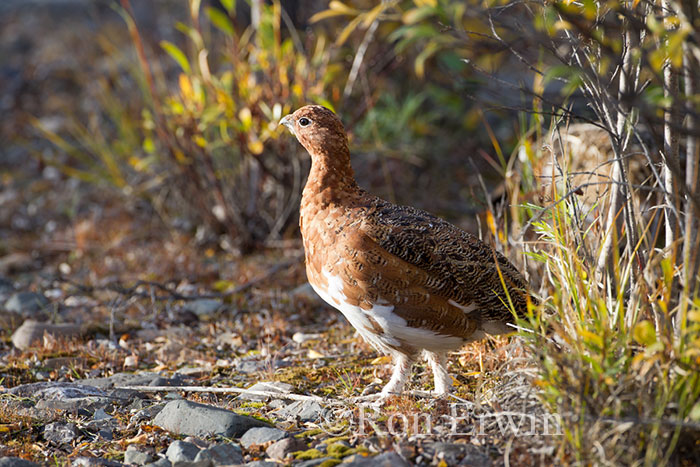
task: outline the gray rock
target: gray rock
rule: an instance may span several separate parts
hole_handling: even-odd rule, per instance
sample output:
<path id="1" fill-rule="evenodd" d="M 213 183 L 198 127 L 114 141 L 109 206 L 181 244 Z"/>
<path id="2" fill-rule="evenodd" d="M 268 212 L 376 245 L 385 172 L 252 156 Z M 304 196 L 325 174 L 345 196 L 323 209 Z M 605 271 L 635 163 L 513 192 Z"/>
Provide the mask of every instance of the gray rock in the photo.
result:
<path id="1" fill-rule="evenodd" d="M 110 389 L 116 387 L 141 386 L 172 386 L 181 385 L 186 382 L 182 376 L 178 375 L 172 378 L 166 378 L 157 373 L 151 372 L 144 372 L 140 373 L 118 373 L 109 377 L 84 379 L 80 383 L 103 389 Z"/>
<path id="2" fill-rule="evenodd" d="M 32 397 L 38 399 L 47 399 L 60 400 L 90 397 L 106 397 L 107 393 L 99 389 L 84 384 L 67 382 L 42 382 L 21 385 L 10 389 L 8 393 L 22 397 Z"/>
<path id="3" fill-rule="evenodd" d="M 39 467 L 39 464 L 23 459 L 16 457 L 0 457 L 0 467 Z"/>
<path id="4" fill-rule="evenodd" d="M 198 316 L 207 316 L 212 314 L 218 310 L 223 306 L 223 301 L 216 299 L 199 299 L 188 302 L 183 308 L 194 313 Z"/>
<path id="5" fill-rule="evenodd" d="M 301 439 L 293 437 L 288 437 L 275 442 L 268 447 L 265 452 L 266 452 L 267 456 L 273 459 L 284 460 L 289 455 L 294 452 L 308 449 L 307 444 Z"/>
<path id="6" fill-rule="evenodd" d="M 408 462 L 395 452 L 385 452 L 385 453 L 372 457 L 366 457 L 355 455 L 342 464 L 343 466 L 362 467 L 411 467 L 412 464 Z"/>
<path id="7" fill-rule="evenodd" d="M 145 466 L 143 467 L 171 467 L 172 463 L 166 458 L 161 458 L 156 461 L 151 463 L 145 464 Z"/>
<path id="8" fill-rule="evenodd" d="M 174 464 L 180 462 L 193 462 L 200 450 L 195 444 L 178 440 L 171 443 L 166 452 L 166 456 L 169 461 Z"/>
<path id="9" fill-rule="evenodd" d="M 208 460 L 215 466 L 224 465 L 239 464 L 243 462 L 243 456 L 239 447 L 229 443 L 222 444 L 219 444 L 202 450 L 196 455 L 195 462 L 200 462 Z"/>
<path id="10" fill-rule="evenodd" d="M 42 340 L 45 333 L 56 338 L 67 338 L 80 336 L 82 332 L 80 326 L 73 324 L 57 324 L 41 323 L 32 319 L 24 321 L 22 325 L 14 332 L 11 339 L 14 346 L 21 350 L 27 350 L 35 343 Z"/>
<path id="11" fill-rule="evenodd" d="M 251 428 L 259 426 L 269 426 L 265 423 L 252 417 L 240 415 L 230 411 L 216 407 L 184 400 L 176 400 L 167 403 L 165 407 L 155 416 L 153 423 L 162 428 L 177 434 L 183 434 L 201 437 L 213 434 L 228 437 L 239 437 Z"/>
<path id="12" fill-rule="evenodd" d="M 158 403 L 153 405 L 149 406 L 137 411 L 132 417 L 131 421 L 134 423 L 139 423 L 144 421 L 153 419 L 163 408 L 167 403 Z"/>
<path id="13" fill-rule="evenodd" d="M 429 456 L 432 452 L 433 459 L 436 463 L 443 459 L 449 465 L 467 465 L 492 466 L 491 458 L 479 448 L 471 444 L 453 443 L 435 443 L 425 447 L 425 451 Z"/>
<path id="14" fill-rule="evenodd" d="M 265 400 L 269 397 L 267 396 L 251 394 L 256 391 L 263 392 L 284 394 L 288 394 L 294 388 L 291 384 L 273 381 L 271 382 L 259 382 L 248 388 L 247 388 L 246 392 L 240 394 L 238 398 L 242 399 L 260 401 Z"/>
<path id="15" fill-rule="evenodd" d="M 79 457 L 73 460 L 72 466 L 77 467 L 120 467 L 125 465 L 119 462 L 101 458 L 83 457 Z"/>
<path id="16" fill-rule="evenodd" d="M 253 445 L 261 445 L 266 443 L 278 441 L 288 436 L 287 432 L 276 428 L 266 427 L 258 427 L 247 430 L 240 440 L 241 444 L 246 449 Z"/>
<path id="17" fill-rule="evenodd" d="M 254 461 L 243 464 L 246 467 L 278 467 L 280 464 L 270 461 L 256 460 L 258 461 Z"/>
<path id="18" fill-rule="evenodd" d="M 297 401 L 292 403 L 273 412 L 278 418 L 288 420 L 292 419 L 295 420 L 299 420 L 303 422 L 314 422 L 319 419 L 323 411 L 322 405 L 315 401 L 307 400 L 305 401 Z"/>
<path id="19" fill-rule="evenodd" d="M 79 432 L 76 425 L 73 423 L 56 422 L 45 425 L 43 432 L 43 436 L 45 440 L 54 445 L 59 446 L 66 444 L 69 444 L 79 436 Z"/>
<path id="20" fill-rule="evenodd" d="M 153 460 L 153 456 L 148 452 L 140 449 L 133 445 L 127 446 L 124 456 L 124 464 L 145 465 Z"/>
<path id="21" fill-rule="evenodd" d="M 32 317 L 38 314 L 45 314 L 51 304 L 44 295 L 32 292 L 17 292 L 11 296 L 5 303 L 4 308 L 8 311 L 17 313 L 25 317 Z"/>

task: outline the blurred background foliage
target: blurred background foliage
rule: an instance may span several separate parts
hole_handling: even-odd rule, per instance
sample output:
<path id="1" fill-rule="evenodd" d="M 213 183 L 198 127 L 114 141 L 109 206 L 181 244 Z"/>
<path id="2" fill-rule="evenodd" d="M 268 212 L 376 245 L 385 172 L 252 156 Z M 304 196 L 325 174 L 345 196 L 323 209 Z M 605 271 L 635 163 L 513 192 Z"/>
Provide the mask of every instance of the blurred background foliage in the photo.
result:
<path id="1" fill-rule="evenodd" d="M 552 441 L 562 463 L 621 465 L 692 465 L 700 451 L 700 300 L 698 296 L 697 184 L 700 30 L 697 3 L 593 0 L 538 2 L 427 0 L 381 1 L 177 1 L 165 28 L 146 28 L 128 0 L 111 4 L 123 21 L 97 33 L 101 66 L 85 71 L 93 99 L 58 125 L 53 118 L 26 117 L 33 129 L 54 146 L 35 151 L 37 158 L 66 176 L 95 184 L 128 203 L 139 203 L 170 226 L 193 233 L 199 242 L 236 252 L 295 243 L 299 194 L 310 163 L 296 142 L 276 125 L 280 117 L 304 104 L 318 102 L 339 112 L 349 132 L 360 184 L 388 199 L 427 208 L 485 236 L 524 268 L 544 304 L 520 324 L 538 364 L 533 381 L 547 407 L 560 416 L 565 436 Z M 130 48 L 111 39 L 128 33 Z"/>

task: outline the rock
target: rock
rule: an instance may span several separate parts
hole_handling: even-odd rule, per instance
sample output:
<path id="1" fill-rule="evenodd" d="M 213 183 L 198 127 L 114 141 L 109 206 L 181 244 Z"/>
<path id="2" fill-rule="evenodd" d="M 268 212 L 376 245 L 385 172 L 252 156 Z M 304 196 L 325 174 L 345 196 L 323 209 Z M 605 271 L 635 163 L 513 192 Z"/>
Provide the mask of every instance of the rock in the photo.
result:
<path id="1" fill-rule="evenodd" d="M 219 444 L 203 450 L 199 451 L 195 458 L 194 462 L 202 462 L 208 460 L 215 466 L 223 465 L 238 464 L 243 463 L 243 456 L 241 450 L 233 444 L 227 443 Z"/>
<path id="2" fill-rule="evenodd" d="M 44 426 L 43 435 L 44 439 L 51 444 L 58 446 L 69 444 L 79 436 L 79 432 L 76 425 L 74 423 L 54 422 Z"/>
<path id="3" fill-rule="evenodd" d="M 151 463 L 145 464 L 144 467 L 171 467 L 172 463 L 166 458 L 161 458 L 156 461 Z"/>
<path id="4" fill-rule="evenodd" d="M 65 382 L 43 382 L 39 383 L 33 383 L 17 386 L 8 390 L 8 393 L 22 397 L 32 397 L 38 399 L 45 399 L 62 400 L 67 399 L 82 398 L 91 396 L 96 397 L 106 397 L 107 393 L 99 389 L 84 384 Z"/>
<path id="5" fill-rule="evenodd" d="M 292 384 L 272 381 L 274 382 L 259 382 L 248 388 L 247 388 L 246 392 L 240 394 L 238 398 L 242 399 L 259 401 L 266 400 L 269 396 L 257 395 L 251 393 L 257 391 L 272 393 L 286 394 L 290 393 L 293 388 Z"/>
<path id="6" fill-rule="evenodd" d="M 81 330 L 80 326 L 73 324 L 55 324 L 41 323 L 34 320 L 25 320 L 23 324 L 14 332 L 11 339 L 13 344 L 20 350 L 27 350 L 36 342 L 42 340 L 45 333 L 56 338 L 65 338 L 76 337 L 81 334 Z"/>
<path id="7" fill-rule="evenodd" d="M 157 373 L 151 372 L 143 372 L 141 373 L 118 373 L 109 377 L 85 379 L 80 382 L 84 384 L 104 389 L 108 389 L 116 387 L 141 386 L 178 386 L 186 383 L 185 378 L 177 374 L 172 378 L 166 378 Z"/>
<path id="8" fill-rule="evenodd" d="M 276 428 L 266 427 L 258 427 L 247 430 L 240 440 L 241 444 L 246 449 L 253 445 L 262 445 L 271 442 L 278 441 L 288 436 L 287 432 Z"/>
<path id="9" fill-rule="evenodd" d="M 294 452 L 308 449 L 307 445 L 303 440 L 293 437 L 287 437 L 275 442 L 268 447 L 265 452 L 266 452 L 267 456 L 274 459 L 283 460 L 289 455 Z"/>
<path id="10" fill-rule="evenodd" d="M 72 466 L 77 467 L 120 467 L 125 465 L 122 463 L 101 458 L 85 457 L 79 457 L 74 459 Z"/>
<path id="11" fill-rule="evenodd" d="M 180 462 L 193 462 L 200 450 L 195 444 L 178 440 L 171 443 L 166 452 L 167 459 L 173 464 Z"/>
<path id="12" fill-rule="evenodd" d="M 231 411 L 208 405 L 182 400 L 175 400 L 168 403 L 153 419 L 154 424 L 174 433 L 202 437 L 213 434 L 231 438 L 240 436 L 253 427 L 269 425 L 252 417 L 237 414 Z"/>
<path id="13" fill-rule="evenodd" d="M 149 452 L 140 449 L 133 445 L 127 446 L 124 456 L 124 464 L 144 465 L 152 461 L 153 457 Z"/>
<path id="14" fill-rule="evenodd" d="M 343 462 L 342 466 L 363 467 L 409 467 L 413 465 L 405 460 L 395 452 L 386 452 L 373 457 L 364 457 L 359 455 L 355 455 Z"/>
<path id="15" fill-rule="evenodd" d="M 265 364 L 254 356 L 241 358 L 236 360 L 235 364 L 235 368 L 238 373 L 246 374 L 250 374 L 255 373 L 262 370 Z"/>
<path id="16" fill-rule="evenodd" d="M 48 413 L 54 411 L 65 411 L 79 415 L 90 415 L 99 408 L 105 409 L 113 400 L 105 393 L 98 389 L 76 383 L 60 382 L 43 382 L 22 385 L 12 388 L 7 392 L 22 397 L 28 397 L 38 400 L 34 407 L 37 412 L 36 417 L 49 419 L 54 418 Z"/>
<path id="17" fill-rule="evenodd" d="M 323 412 L 323 408 L 318 402 L 310 400 L 303 401 L 297 401 L 292 403 L 273 412 L 278 418 L 288 420 L 292 419 L 295 420 L 299 420 L 303 422 L 314 422 L 318 420 Z"/>
<path id="18" fill-rule="evenodd" d="M 223 301 L 216 299 L 198 299 L 189 302 L 185 304 L 184 309 L 188 310 L 201 317 L 207 316 L 212 314 L 218 310 L 223 306 Z"/>
<path id="19" fill-rule="evenodd" d="M 139 423 L 144 421 L 153 419 L 163 408 L 167 403 L 156 403 L 137 411 L 132 417 L 131 420 L 134 423 Z"/>
<path id="20" fill-rule="evenodd" d="M 19 314 L 25 317 L 33 317 L 40 314 L 45 315 L 50 306 L 50 303 L 44 295 L 32 292 L 17 292 L 10 296 L 10 297 L 5 303 L 4 308 L 8 311 Z"/>
<path id="21" fill-rule="evenodd" d="M 39 467 L 39 464 L 20 458 L 16 457 L 0 457 L 0 467 Z"/>
<path id="22" fill-rule="evenodd" d="M 437 463 L 442 460 L 449 465 L 468 465 L 491 466 L 492 462 L 489 456 L 476 446 L 471 444 L 453 443 L 435 443 L 426 447 L 425 451 L 428 455 L 432 454 L 434 462 Z"/>
<path id="23" fill-rule="evenodd" d="M 269 461 L 257 460 L 258 461 L 254 461 L 243 464 L 246 467 L 277 467 L 281 464 L 274 462 Z"/>

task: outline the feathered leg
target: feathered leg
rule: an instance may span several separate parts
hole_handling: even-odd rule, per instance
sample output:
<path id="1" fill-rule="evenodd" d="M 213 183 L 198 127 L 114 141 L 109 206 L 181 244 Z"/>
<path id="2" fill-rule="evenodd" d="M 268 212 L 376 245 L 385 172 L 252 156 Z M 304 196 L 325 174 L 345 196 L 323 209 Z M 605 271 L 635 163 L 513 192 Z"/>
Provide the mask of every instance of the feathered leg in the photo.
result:
<path id="1" fill-rule="evenodd" d="M 385 399 L 391 395 L 400 393 L 402 391 L 410 372 L 415 357 L 400 353 L 393 354 L 393 360 L 394 366 L 391 379 L 383 389 L 380 394 L 380 399 Z"/>
<path id="2" fill-rule="evenodd" d="M 447 356 L 445 352 L 435 352 L 425 351 L 426 358 L 430 365 L 434 376 L 435 393 L 438 395 L 443 395 L 448 393 L 452 383 L 451 377 L 447 371 Z"/>

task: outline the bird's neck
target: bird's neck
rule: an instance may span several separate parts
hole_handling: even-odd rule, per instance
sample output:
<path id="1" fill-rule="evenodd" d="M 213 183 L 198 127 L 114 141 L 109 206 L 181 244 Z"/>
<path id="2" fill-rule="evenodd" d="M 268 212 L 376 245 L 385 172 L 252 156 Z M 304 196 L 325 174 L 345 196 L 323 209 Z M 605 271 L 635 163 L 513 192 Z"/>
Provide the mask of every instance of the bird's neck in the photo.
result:
<path id="1" fill-rule="evenodd" d="M 335 149 L 332 154 L 321 151 L 316 151 L 311 155 L 312 165 L 303 193 L 302 204 L 312 203 L 324 207 L 339 204 L 355 194 L 358 190 L 350 160 L 349 148 L 345 147 L 340 150 Z"/>

